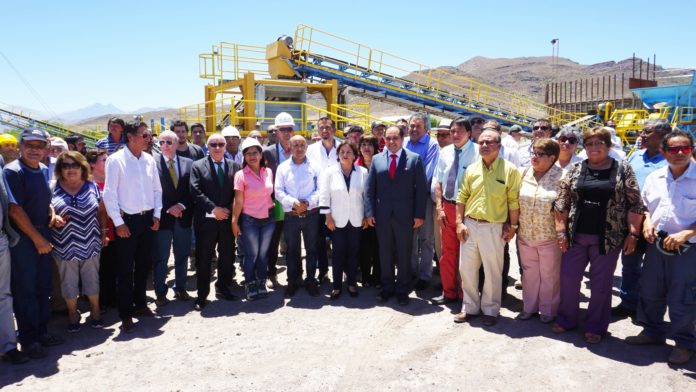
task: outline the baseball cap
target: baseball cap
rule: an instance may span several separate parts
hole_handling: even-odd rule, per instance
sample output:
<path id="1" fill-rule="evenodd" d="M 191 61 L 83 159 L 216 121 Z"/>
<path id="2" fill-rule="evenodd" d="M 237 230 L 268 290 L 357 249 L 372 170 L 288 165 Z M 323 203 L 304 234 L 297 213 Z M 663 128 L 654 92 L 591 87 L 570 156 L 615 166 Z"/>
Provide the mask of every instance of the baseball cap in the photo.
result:
<path id="1" fill-rule="evenodd" d="M 521 132 L 523 131 L 521 127 L 521 126 L 515 124 L 509 128 L 509 133 L 517 132 Z"/>
<path id="2" fill-rule="evenodd" d="M 24 129 L 20 135 L 20 142 L 29 141 L 40 141 L 46 143 L 48 143 L 47 133 L 42 130 L 35 128 L 28 128 Z"/>
<path id="3" fill-rule="evenodd" d="M 382 127 L 386 127 L 386 123 L 385 125 L 382 121 L 376 120 L 371 123 L 371 129 L 382 126 Z"/>

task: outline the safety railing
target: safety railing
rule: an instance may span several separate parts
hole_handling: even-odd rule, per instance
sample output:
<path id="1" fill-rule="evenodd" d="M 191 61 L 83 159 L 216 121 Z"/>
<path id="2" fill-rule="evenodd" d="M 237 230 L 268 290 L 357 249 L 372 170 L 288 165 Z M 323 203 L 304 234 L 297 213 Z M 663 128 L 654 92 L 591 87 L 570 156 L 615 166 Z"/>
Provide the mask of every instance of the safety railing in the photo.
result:
<path id="1" fill-rule="evenodd" d="M 63 126 L 45 121 L 32 118 L 21 114 L 6 110 L 0 109 L 0 123 L 20 131 L 28 127 L 33 127 L 45 130 L 52 136 L 55 136 L 63 138 L 70 136 L 82 136 L 88 148 L 93 148 L 98 138 L 104 136 L 101 134 L 95 135 L 69 129 Z"/>
<path id="2" fill-rule="evenodd" d="M 262 78 L 266 78 L 270 77 L 267 64 L 265 57 L 265 48 L 261 46 L 246 45 L 226 42 L 222 42 L 218 45 L 213 45 L 212 52 L 199 55 L 199 77 L 213 80 L 217 83 L 224 81 L 234 80 L 242 78 L 244 74 L 250 72 L 255 74 Z"/>
<path id="3" fill-rule="evenodd" d="M 312 131 L 318 119 L 324 115 L 332 117 L 335 121 L 353 125 L 360 125 L 365 129 L 370 129 L 371 121 L 381 121 L 385 123 L 389 122 L 370 115 L 368 104 L 331 105 L 330 109 L 318 107 L 307 103 L 297 102 L 250 100 L 230 96 L 207 102 L 180 107 L 178 118 L 190 123 L 198 122 L 203 124 L 211 117 L 220 128 L 229 125 L 237 126 L 242 134 L 246 135 L 250 130 L 242 128 L 242 124 L 249 119 L 256 123 L 269 123 L 273 121 L 278 110 L 266 110 L 274 116 L 266 116 L 259 114 L 259 108 L 263 105 L 266 109 L 271 108 L 275 105 L 299 115 L 295 120 L 299 132 L 308 133 Z M 256 108 L 254 116 L 247 116 L 236 108 L 244 105 L 252 105 Z M 206 111 L 206 106 L 216 108 L 211 114 Z M 207 130 L 209 134 L 216 130 Z"/>
<path id="4" fill-rule="evenodd" d="M 529 120 L 548 116 L 554 123 L 562 124 L 577 119 L 577 115 L 546 106 L 523 96 L 506 91 L 451 72 L 426 66 L 393 54 L 389 53 L 304 25 L 300 25 L 296 29 L 294 43 L 295 62 L 311 67 L 320 67 L 324 63 L 333 64 L 337 67 L 329 70 L 345 73 L 349 77 L 363 78 L 407 94 L 465 107 L 471 111 L 486 114 L 502 111 Z"/>

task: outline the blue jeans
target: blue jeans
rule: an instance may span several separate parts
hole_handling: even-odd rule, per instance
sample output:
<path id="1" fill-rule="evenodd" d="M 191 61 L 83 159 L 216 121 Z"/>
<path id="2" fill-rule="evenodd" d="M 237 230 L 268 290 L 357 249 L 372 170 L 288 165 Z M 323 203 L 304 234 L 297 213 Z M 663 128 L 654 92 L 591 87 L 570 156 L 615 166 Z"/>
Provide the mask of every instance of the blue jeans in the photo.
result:
<path id="1" fill-rule="evenodd" d="M 49 299 L 52 283 L 51 277 L 52 271 L 51 267 L 52 259 L 50 254 L 40 255 L 31 240 L 26 235 L 20 235 L 19 242 L 10 249 L 11 257 L 11 282 L 14 310 L 18 328 L 18 341 L 25 347 L 38 341 L 39 337 L 47 332 L 47 324 L 50 318 L 50 310 Z M 39 229 L 39 233 L 46 238 L 51 238 L 47 229 Z"/>
<path id="2" fill-rule="evenodd" d="M 635 311 L 638 305 L 639 297 L 639 281 L 641 277 L 641 268 L 644 262 L 645 254 L 637 250 L 629 255 L 622 254 L 622 276 L 620 294 L 621 301 L 620 305 L 625 308 Z"/>
<path id="3" fill-rule="evenodd" d="M 243 269 L 246 283 L 250 283 L 256 280 L 265 280 L 267 276 L 268 252 L 275 225 L 275 221 L 272 217 L 265 219 L 257 219 L 245 214 L 241 214 L 240 218 L 241 226 L 240 224 L 242 243 L 244 247 Z"/>
<path id="4" fill-rule="evenodd" d="M 640 282 L 640 297 L 638 309 L 638 322 L 645 327 L 642 333 L 655 339 L 663 341 L 668 337 L 674 339 L 676 346 L 696 350 L 696 333 L 694 326 L 696 319 L 696 257 L 696 246 L 692 245 L 686 253 L 680 256 L 668 256 L 659 252 L 655 244 L 650 244 L 648 248 Z M 669 324 L 664 319 L 664 314 L 669 309 Z"/>
<path id="5" fill-rule="evenodd" d="M 318 240 L 318 231 L 319 213 L 314 213 L 303 218 L 286 215 L 283 228 L 285 240 L 287 244 L 287 251 L 286 260 L 288 276 L 288 284 L 295 284 L 300 276 L 301 248 L 300 239 L 301 234 L 303 235 L 306 255 L 305 262 L 306 282 L 313 282 L 317 266 L 317 257 L 316 248 Z"/>
<path id="6" fill-rule="evenodd" d="M 163 296 L 167 294 L 167 289 L 166 279 L 168 272 L 168 261 L 173 242 L 175 273 L 175 282 L 174 289 L 177 291 L 185 291 L 187 279 L 187 263 L 191 245 L 192 230 L 191 227 L 186 228 L 180 225 L 179 221 L 176 220 L 172 229 L 160 230 L 156 231 L 156 242 L 153 272 L 153 278 L 154 290 L 157 296 Z"/>

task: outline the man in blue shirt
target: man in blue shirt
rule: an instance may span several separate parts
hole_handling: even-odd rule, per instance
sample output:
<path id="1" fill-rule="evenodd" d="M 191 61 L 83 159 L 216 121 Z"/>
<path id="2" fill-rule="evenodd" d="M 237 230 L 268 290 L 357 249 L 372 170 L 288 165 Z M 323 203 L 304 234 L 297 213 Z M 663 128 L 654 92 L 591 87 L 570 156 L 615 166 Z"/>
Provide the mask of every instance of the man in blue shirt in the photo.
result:
<path id="1" fill-rule="evenodd" d="M 433 214 L 434 204 L 432 198 L 428 197 L 426 200 L 425 221 L 423 225 L 414 231 L 412 258 L 412 268 L 418 279 L 415 285 L 415 290 L 423 290 L 427 288 L 432 277 L 434 249 L 434 229 Z M 428 115 L 424 113 L 415 113 L 409 119 L 409 136 L 404 141 L 404 147 L 408 150 L 419 155 L 424 165 L 427 184 L 431 184 L 434 172 L 438 162 L 439 148 L 437 141 L 429 136 L 430 124 Z"/>
<path id="2" fill-rule="evenodd" d="M 667 162 L 660 150 L 661 141 L 664 136 L 672 130 L 668 121 L 664 119 L 654 119 L 646 122 L 640 134 L 641 142 L 645 149 L 635 151 L 627 160 L 635 172 L 639 186 L 642 192 L 645 181 L 649 174 L 662 167 L 666 166 Z M 638 302 L 638 295 L 639 289 L 638 284 L 641 274 L 641 269 L 645 255 L 645 246 L 638 246 L 636 250 L 629 255 L 622 254 L 622 280 L 620 292 L 621 303 L 616 307 L 612 309 L 612 314 L 618 317 L 635 316 Z"/>

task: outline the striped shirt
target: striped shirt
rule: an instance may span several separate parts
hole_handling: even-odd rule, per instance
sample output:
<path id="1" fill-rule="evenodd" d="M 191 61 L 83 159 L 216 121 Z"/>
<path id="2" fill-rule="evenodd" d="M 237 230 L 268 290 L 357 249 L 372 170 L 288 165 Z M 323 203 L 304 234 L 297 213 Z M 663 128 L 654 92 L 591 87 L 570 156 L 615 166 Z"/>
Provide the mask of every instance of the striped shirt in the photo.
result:
<path id="1" fill-rule="evenodd" d="M 98 255 L 101 249 L 101 232 L 97 217 L 101 193 L 97 185 L 87 180 L 75 196 L 71 195 L 64 190 L 57 181 L 52 199 L 55 212 L 66 220 L 66 224 L 61 228 L 51 228 L 51 240 L 55 254 L 60 260 L 86 260 Z"/>
<path id="2" fill-rule="evenodd" d="M 108 154 L 112 154 L 114 152 L 120 147 L 125 145 L 125 132 L 124 135 L 119 142 L 114 141 L 111 134 L 108 134 L 107 137 L 101 139 L 96 142 L 95 145 L 96 148 L 102 150 L 106 150 Z"/>

